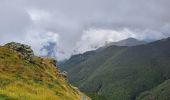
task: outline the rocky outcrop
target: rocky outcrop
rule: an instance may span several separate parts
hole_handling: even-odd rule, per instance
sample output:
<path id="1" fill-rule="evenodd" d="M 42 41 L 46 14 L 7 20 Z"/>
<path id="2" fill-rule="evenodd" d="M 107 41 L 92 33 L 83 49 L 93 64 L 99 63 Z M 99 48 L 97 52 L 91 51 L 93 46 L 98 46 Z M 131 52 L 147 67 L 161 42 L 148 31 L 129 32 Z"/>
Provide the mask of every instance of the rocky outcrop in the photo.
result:
<path id="1" fill-rule="evenodd" d="M 69 74 L 65 71 L 61 72 L 60 71 L 60 75 L 67 79 L 67 74 Z"/>
<path id="2" fill-rule="evenodd" d="M 6 46 L 12 50 L 18 52 L 19 56 L 24 59 L 28 60 L 32 60 L 31 59 L 34 55 L 33 51 L 30 46 L 24 44 L 13 42 L 11 42 L 4 45 Z"/>
<path id="3" fill-rule="evenodd" d="M 48 58 L 49 60 L 49 65 L 54 66 L 56 67 L 54 68 L 57 68 L 57 64 L 56 66 L 57 61 L 54 59 L 46 57 L 38 57 L 39 60 L 40 58 L 40 62 L 36 61 L 33 51 L 30 46 L 24 44 L 13 42 L 11 42 L 4 45 L 13 51 L 18 53 L 20 58 L 24 59 L 28 61 L 33 64 L 40 66 L 47 66 L 46 61 Z M 66 81 L 67 79 L 67 73 L 66 71 L 60 72 L 60 70 L 58 74 L 61 78 L 62 76 Z"/>

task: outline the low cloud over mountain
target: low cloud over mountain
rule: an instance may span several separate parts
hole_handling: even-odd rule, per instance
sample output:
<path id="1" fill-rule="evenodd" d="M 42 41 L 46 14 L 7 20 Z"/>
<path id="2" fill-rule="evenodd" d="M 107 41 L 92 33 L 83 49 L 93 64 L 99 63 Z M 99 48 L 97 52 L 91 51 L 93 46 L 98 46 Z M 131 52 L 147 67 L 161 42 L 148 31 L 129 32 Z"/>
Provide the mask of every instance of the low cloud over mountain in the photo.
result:
<path id="1" fill-rule="evenodd" d="M 46 1 L 38 0 L 0 0 L 0 15 L 1 13 L 0 22 L 0 44 L 6 43 L 10 41 L 14 41 L 31 44 L 37 55 L 45 55 L 49 52 L 42 48 L 50 45 L 49 42 L 55 44 L 54 55 L 56 55 L 59 60 L 67 58 L 71 55 L 75 53 L 81 53 L 85 51 L 94 49 L 102 46 L 107 42 L 113 42 L 124 39 L 130 37 L 136 38 L 142 40 L 155 40 L 163 38 L 170 36 L 170 16 L 169 12 L 170 6 L 170 1 L 166 0 L 144 0 L 140 1 L 132 0 L 99 0 L 73 0 L 68 2 L 67 0 L 50 0 Z"/>

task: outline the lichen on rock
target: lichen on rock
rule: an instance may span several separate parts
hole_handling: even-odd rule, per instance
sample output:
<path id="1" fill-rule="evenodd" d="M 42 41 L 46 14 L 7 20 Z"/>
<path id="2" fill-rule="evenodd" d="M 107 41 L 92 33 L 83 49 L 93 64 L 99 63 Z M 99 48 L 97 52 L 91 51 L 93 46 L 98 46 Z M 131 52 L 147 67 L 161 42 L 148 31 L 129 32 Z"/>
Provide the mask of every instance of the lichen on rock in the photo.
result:
<path id="1" fill-rule="evenodd" d="M 34 55 L 34 53 L 30 46 L 24 44 L 13 42 L 11 42 L 4 45 L 6 46 L 12 50 L 16 52 L 19 52 L 17 53 L 21 56 L 20 57 L 26 60 L 31 60 L 31 59 Z"/>

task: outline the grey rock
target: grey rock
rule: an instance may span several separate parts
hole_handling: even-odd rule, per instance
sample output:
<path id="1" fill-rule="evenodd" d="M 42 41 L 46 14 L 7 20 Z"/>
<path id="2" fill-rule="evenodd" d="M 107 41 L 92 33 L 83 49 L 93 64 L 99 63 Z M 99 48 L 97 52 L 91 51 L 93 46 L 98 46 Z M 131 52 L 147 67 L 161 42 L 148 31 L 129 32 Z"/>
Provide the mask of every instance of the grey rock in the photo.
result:
<path id="1" fill-rule="evenodd" d="M 34 55 L 33 51 L 30 46 L 24 44 L 13 42 L 11 42 L 4 45 L 6 46 L 12 50 L 18 52 L 18 53 L 20 56 L 22 58 L 26 60 L 29 60 L 30 61 Z"/>
<path id="2" fill-rule="evenodd" d="M 68 73 L 65 71 L 64 71 L 59 74 L 63 76 L 63 77 L 67 78 Z"/>

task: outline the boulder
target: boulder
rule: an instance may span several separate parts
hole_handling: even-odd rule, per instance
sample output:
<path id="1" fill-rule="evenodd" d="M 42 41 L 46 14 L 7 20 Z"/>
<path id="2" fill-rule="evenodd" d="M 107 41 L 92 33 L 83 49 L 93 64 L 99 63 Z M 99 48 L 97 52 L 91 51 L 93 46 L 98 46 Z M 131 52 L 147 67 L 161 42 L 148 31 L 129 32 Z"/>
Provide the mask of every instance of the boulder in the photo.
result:
<path id="1" fill-rule="evenodd" d="M 60 71 L 60 75 L 67 79 L 67 74 L 69 74 L 65 71 L 61 72 Z"/>
<path id="2" fill-rule="evenodd" d="M 30 46 L 24 44 L 13 42 L 11 42 L 4 45 L 6 46 L 12 50 L 18 52 L 21 58 L 25 59 L 26 60 L 31 60 L 31 59 L 34 55 L 33 51 Z"/>

